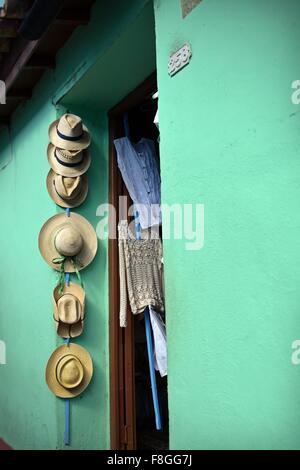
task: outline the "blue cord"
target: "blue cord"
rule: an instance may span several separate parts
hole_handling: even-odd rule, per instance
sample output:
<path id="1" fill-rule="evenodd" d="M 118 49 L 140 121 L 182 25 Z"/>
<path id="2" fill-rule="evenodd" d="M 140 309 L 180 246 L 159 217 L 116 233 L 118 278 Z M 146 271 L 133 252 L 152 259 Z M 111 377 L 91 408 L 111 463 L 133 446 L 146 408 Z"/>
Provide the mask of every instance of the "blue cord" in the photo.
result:
<path id="1" fill-rule="evenodd" d="M 70 284 L 70 273 L 65 273 L 65 281 L 68 287 Z"/>
<path id="2" fill-rule="evenodd" d="M 64 440 L 64 444 L 67 446 L 71 445 L 70 444 L 70 399 L 65 399 L 65 421 Z M 65 281 L 68 286 L 70 283 L 70 273 L 65 273 Z M 70 343 L 70 338 L 65 338 L 65 343 L 68 347 Z"/>
<path id="3" fill-rule="evenodd" d="M 160 412 L 158 396 L 156 379 L 154 363 L 154 355 L 152 339 L 150 320 L 150 316 L 148 306 L 144 313 L 147 344 L 149 365 L 151 384 L 153 404 L 154 408 L 156 425 L 156 430 L 161 430 L 162 428 Z"/>
<path id="4" fill-rule="evenodd" d="M 154 355 L 152 337 L 150 321 L 150 316 L 148 306 L 144 313 L 145 321 L 145 325 L 147 345 L 148 356 L 150 376 L 152 393 L 153 404 L 155 416 L 156 426 L 157 431 L 162 429 L 160 410 L 158 396 L 156 379 L 154 361 Z M 136 240 L 141 240 L 141 227 L 139 221 L 139 214 L 137 211 L 135 214 Z"/>
<path id="5" fill-rule="evenodd" d="M 139 214 L 137 211 L 135 214 L 135 222 L 136 238 L 137 240 L 141 240 L 142 236 L 141 230 L 141 226 L 139 220 Z"/>
<path id="6" fill-rule="evenodd" d="M 64 444 L 67 446 L 71 445 L 70 444 L 70 399 L 66 398 L 65 400 L 64 398 L 65 404 L 65 421 L 64 440 Z M 70 342 L 70 338 L 66 338 L 65 341 L 66 345 L 69 346 Z"/>
<path id="7" fill-rule="evenodd" d="M 71 445 L 70 444 L 70 399 L 65 399 L 65 423 L 64 440 L 64 444 L 67 446 Z"/>

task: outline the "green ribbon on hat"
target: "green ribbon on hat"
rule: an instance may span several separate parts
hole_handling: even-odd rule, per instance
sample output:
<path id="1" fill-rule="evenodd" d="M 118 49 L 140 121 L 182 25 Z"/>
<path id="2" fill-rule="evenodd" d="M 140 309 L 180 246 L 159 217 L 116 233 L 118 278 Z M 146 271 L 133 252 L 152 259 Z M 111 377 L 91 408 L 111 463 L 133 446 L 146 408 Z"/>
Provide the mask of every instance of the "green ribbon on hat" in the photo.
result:
<path id="1" fill-rule="evenodd" d="M 60 265 L 59 274 L 59 283 L 58 281 L 59 289 L 59 294 L 62 294 L 65 284 L 65 264 L 68 260 L 71 263 L 74 268 L 76 274 L 82 288 L 84 287 L 83 284 L 81 276 L 79 270 L 79 266 L 80 264 L 75 256 L 69 257 L 71 256 L 62 256 L 58 258 L 54 258 L 52 261 L 54 265 L 55 264 Z"/>

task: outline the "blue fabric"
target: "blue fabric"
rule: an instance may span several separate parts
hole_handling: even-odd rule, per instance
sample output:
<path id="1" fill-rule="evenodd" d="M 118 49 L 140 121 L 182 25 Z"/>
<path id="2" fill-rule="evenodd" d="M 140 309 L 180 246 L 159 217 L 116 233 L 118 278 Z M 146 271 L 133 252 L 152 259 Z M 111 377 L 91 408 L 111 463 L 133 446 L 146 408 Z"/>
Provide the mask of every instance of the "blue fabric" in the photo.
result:
<path id="1" fill-rule="evenodd" d="M 149 139 L 143 138 L 137 143 L 132 143 L 128 137 L 124 137 L 113 141 L 117 152 L 118 165 L 129 194 L 135 205 L 135 211 L 139 211 L 139 220 L 142 229 L 161 223 L 160 198 L 160 179 L 157 156 L 156 155 L 154 142 Z"/>
<path id="2" fill-rule="evenodd" d="M 129 120 L 128 113 L 125 113 L 123 117 L 124 128 L 126 137 L 128 137 L 130 140 L 130 133 Z"/>

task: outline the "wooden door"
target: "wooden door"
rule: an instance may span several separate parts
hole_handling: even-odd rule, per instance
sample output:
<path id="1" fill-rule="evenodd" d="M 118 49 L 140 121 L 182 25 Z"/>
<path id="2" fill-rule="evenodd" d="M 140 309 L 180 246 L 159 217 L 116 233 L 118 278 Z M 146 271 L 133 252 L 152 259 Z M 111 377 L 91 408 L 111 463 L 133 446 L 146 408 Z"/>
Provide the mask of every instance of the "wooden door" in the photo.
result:
<path id="1" fill-rule="evenodd" d="M 136 449 L 135 387 L 134 354 L 134 327 L 131 312 L 127 316 L 128 320 L 126 328 L 119 328 L 119 307 L 120 303 L 118 245 L 117 239 L 112 236 L 116 235 L 117 221 L 113 221 L 114 211 L 110 216 L 109 265 L 109 296 L 110 312 L 109 325 L 110 347 L 110 415 L 111 437 L 111 449 L 118 450 L 122 449 L 131 450 Z M 137 105 L 157 89 L 155 72 L 142 84 L 109 112 L 109 156 L 110 160 L 109 185 L 109 202 L 115 208 L 116 214 L 119 214 L 119 197 L 128 194 L 117 165 L 116 155 L 113 141 L 117 138 L 124 136 L 123 116 L 125 112 Z M 128 209 L 130 198 L 128 197 L 128 206 L 124 210 Z"/>

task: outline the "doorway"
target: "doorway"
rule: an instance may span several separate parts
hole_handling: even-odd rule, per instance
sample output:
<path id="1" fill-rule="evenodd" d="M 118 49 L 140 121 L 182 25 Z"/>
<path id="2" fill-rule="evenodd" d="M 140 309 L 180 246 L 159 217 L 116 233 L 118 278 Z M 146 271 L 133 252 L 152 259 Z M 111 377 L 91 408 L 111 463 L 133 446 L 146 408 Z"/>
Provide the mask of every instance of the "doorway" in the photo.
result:
<path id="1" fill-rule="evenodd" d="M 143 315 L 133 316 L 128 307 L 126 328 L 119 328 L 119 307 L 120 303 L 118 243 L 117 239 L 110 237 L 109 244 L 109 287 L 110 309 L 110 392 L 111 448 L 117 450 L 124 449 L 128 450 L 143 449 L 168 449 L 168 413 L 167 378 L 156 373 L 158 392 L 162 422 L 162 431 L 156 431 L 152 401 L 144 322 Z M 128 193 L 117 164 L 114 140 L 124 136 L 124 113 L 127 113 L 131 136 L 131 140 L 135 142 L 145 137 L 154 141 L 156 148 L 156 153 L 159 159 L 158 130 L 154 124 L 154 118 L 157 108 L 157 102 L 151 98 L 157 89 L 156 73 L 154 73 L 109 112 L 109 149 L 110 158 L 109 195 L 110 203 L 119 215 L 119 196 L 128 196 L 128 208 L 130 204 Z M 111 220 L 110 231 L 115 233 L 115 223 Z"/>

